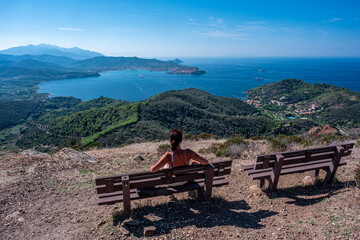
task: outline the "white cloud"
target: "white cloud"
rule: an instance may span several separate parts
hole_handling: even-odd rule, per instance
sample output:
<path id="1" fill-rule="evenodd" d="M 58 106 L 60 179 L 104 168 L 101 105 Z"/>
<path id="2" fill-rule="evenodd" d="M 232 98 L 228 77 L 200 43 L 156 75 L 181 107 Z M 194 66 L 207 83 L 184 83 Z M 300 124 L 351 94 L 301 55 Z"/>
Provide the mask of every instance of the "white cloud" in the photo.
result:
<path id="1" fill-rule="evenodd" d="M 246 24 L 251 25 L 261 25 L 267 23 L 264 21 L 248 21 L 250 22 L 246 22 Z"/>
<path id="2" fill-rule="evenodd" d="M 342 18 L 333 18 L 329 20 L 327 21 L 329 22 L 336 22 L 342 20 Z"/>
<path id="3" fill-rule="evenodd" d="M 235 38 L 247 36 L 246 34 L 232 33 L 227 31 L 215 30 L 213 31 L 209 31 L 204 33 L 204 35 L 214 37 L 231 38 Z"/>
<path id="4" fill-rule="evenodd" d="M 76 31 L 81 32 L 86 31 L 82 29 L 72 28 L 67 28 L 59 27 L 61 28 L 57 28 L 57 30 L 66 31 Z"/>

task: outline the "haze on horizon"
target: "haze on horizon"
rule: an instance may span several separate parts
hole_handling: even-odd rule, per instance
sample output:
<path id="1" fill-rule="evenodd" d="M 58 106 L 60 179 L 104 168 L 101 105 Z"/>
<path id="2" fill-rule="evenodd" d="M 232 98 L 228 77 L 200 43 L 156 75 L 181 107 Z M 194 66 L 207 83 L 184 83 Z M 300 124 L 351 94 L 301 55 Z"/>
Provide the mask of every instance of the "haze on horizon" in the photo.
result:
<path id="1" fill-rule="evenodd" d="M 264 0 L 255 2 L 247 1 L 167 1 L 163 0 L 151 1 L 142 0 L 124 1 L 110 0 L 76 1 L 72 0 L 52 1 L 28 0 L 14 0 L 0 2 L 0 50 L 12 47 L 44 43 L 70 48 L 75 46 L 113 56 L 166 57 L 250 57 L 262 56 L 291 57 L 299 56 L 322 57 L 360 57 L 360 1 L 353 0 L 337 1 L 268 1 Z"/>

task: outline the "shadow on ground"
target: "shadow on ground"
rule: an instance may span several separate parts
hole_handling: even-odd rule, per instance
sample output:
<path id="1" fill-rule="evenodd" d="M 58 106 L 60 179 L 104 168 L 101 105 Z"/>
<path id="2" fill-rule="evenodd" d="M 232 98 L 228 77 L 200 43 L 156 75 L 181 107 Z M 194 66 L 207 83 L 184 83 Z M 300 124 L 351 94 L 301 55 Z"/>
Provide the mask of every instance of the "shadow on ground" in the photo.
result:
<path id="1" fill-rule="evenodd" d="M 329 198 L 339 193 L 338 190 L 346 188 L 353 186 L 357 186 L 355 181 L 348 181 L 344 182 L 334 181 L 334 183 L 330 185 L 324 185 L 320 182 L 318 182 L 314 185 L 306 186 L 298 186 L 290 188 L 280 189 L 274 192 L 266 192 L 267 196 L 271 199 L 278 198 L 288 198 L 293 200 L 285 202 L 288 204 L 293 204 L 299 206 L 308 206 L 324 201 Z"/>
<path id="2" fill-rule="evenodd" d="M 134 209 L 131 217 L 141 222 L 141 226 L 136 226 L 130 227 L 130 230 L 135 236 L 140 237 L 142 236 L 142 227 L 145 226 L 154 225 L 157 229 L 157 235 L 160 235 L 170 233 L 172 229 L 183 228 L 189 226 L 193 226 L 199 229 L 204 228 L 211 228 L 215 226 L 234 226 L 244 228 L 259 229 L 265 226 L 261 224 L 260 225 L 261 219 L 273 216 L 279 213 L 266 210 L 261 210 L 251 213 L 247 211 L 251 209 L 249 205 L 244 200 L 229 202 L 221 198 L 213 198 L 209 201 L 195 200 L 187 199 L 161 204 L 154 206 L 145 206 Z M 119 225 L 124 218 L 114 218 L 113 225 Z"/>

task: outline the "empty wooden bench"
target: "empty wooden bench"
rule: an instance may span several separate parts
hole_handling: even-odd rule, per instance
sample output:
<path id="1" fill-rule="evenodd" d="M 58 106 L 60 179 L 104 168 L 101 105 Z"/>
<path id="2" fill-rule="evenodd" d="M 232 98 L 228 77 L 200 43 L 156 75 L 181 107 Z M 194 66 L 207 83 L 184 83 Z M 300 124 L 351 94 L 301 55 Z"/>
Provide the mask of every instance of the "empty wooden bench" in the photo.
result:
<path id="1" fill-rule="evenodd" d="M 259 187 L 263 188 L 266 180 L 269 182 L 268 191 L 276 190 L 280 175 L 305 172 L 308 171 L 314 171 L 314 176 L 318 177 L 320 169 L 326 171 L 326 175 L 324 183 L 331 183 L 339 166 L 346 165 L 345 161 L 341 160 L 342 157 L 350 155 L 353 147 L 355 143 L 343 143 L 345 144 L 340 144 L 294 151 L 283 152 L 257 156 L 253 165 L 243 166 L 242 169 L 254 180 L 259 180 Z"/>
<path id="2" fill-rule="evenodd" d="M 212 187 L 218 187 L 229 184 L 228 183 L 224 176 L 230 174 L 232 161 L 231 159 L 226 161 L 216 162 L 211 165 L 195 165 L 179 167 L 167 169 L 163 169 L 155 173 L 147 172 L 143 172 L 96 178 L 96 189 L 99 198 L 98 201 L 98 205 L 113 204 L 119 202 L 123 202 L 125 213 L 130 213 L 131 209 L 130 202 L 133 200 L 146 198 L 165 195 L 171 195 L 175 193 L 197 190 L 200 195 L 205 199 L 211 199 Z M 184 183 L 179 186 L 173 186 L 177 183 Z"/>

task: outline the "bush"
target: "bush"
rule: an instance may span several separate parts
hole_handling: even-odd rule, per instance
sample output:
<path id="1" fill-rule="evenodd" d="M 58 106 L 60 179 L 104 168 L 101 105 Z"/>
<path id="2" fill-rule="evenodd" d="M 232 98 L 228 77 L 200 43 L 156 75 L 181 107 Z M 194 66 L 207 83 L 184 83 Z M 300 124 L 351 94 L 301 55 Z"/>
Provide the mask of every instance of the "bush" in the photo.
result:
<path id="1" fill-rule="evenodd" d="M 80 145 L 73 145 L 69 148 L 71 148 L 77 151 L 80 151 L 84 148 Z"/>
<path id="2" fill-rule="evenodd" d="M 213 135 L 211 134 L 206 133 L 202 133 L 200 134 L 194 135 L 193 134 L 192 139 L 197 140 L 207 140 L 213 138 Z"/>
<path id="3" fill-rule="evenodd" d="M 199 153 L 202 154 L 216 153 L 220 148 L 221 144 L 219 143 L 213 143 L 209 146 L 211 147 L 205 148 L 203 148 L 199 150 Z"/>
<path id="4" fill-rule="evenodd" d="M 158 153 L 161 155 L 165 154 L 166 152 L 170 152 L 171 150 L 171 145 L 169 144 L 160 144 L 157 149 Z"/>
<path id="5" fill-rule="evenodd" d="M 256 136 L 251 137 L 250 140 L 256 141 L 265 139 L 261 136 L 256 135 Z"/>
<path id="6" fill-rule="evenodd" d="M 355 144 L 355 147 L 360 147 L 360 139 L 358 139 Z"/>
<path id="7" fill-rule="evenodd" d="M 287 150 L 289 146 L 289 143 L 288 138 L 282 135 L 280 135 L 276 137 L 270 137 L 267 139 L 270 150 L 274 152 L 282 152 Z"/>
<path id="8" fill-rule="evenodd" d="M 339 135 L 335 134 L 331 134 L 333 135 L 327 135 L 320 138 L 320 142 L 325 145 L 328 145 L 337 141 L 341 141 L 339 142 L 345 141 L 346 137 L 344 136 Z"/>
<path id="9" fill-rule="evenodd" d="M 187 133 L 184 135 L 184 139 L 189 140 L 193 139 L 193 135 L 191 133 Z"/>
<path id="10" fill-rule="evenodd" d="M 216 143 L 211 144 L 210 147 L 198 150 L 200 151 L 198 152 L 203 154 L 210 153 L 215 153 L 217 157 L 224 157 L 222 156 L 229 157 L 240 157 L 241 155 L 244 151 L 243 150 L 247 148 L 248 143 L 243 140 L 240 136 L 236 136 L 227 140 L 223 143 L 222 144 Z"/>
<path id="11" fill-rule="evenodd" d="M 91 143 L 86 147 L 87 149 L 96 148 L 101 148 L 101 146 L 102 148 L 101 143 L 97 142 L 93 142 Z M 76 148 L 75 150 L 77 150 Z"/>
<path id="12" fill-rule="evenodd" d="M 227 140 L 223 143 L 223 148 L 227 148 L 231 146 L 232 145 L 237 144 L 239 144 L 237 145 L 242 144 L 246 142 L 243 140 L 244 139 L 238 136 L 236 136 Z"/>

